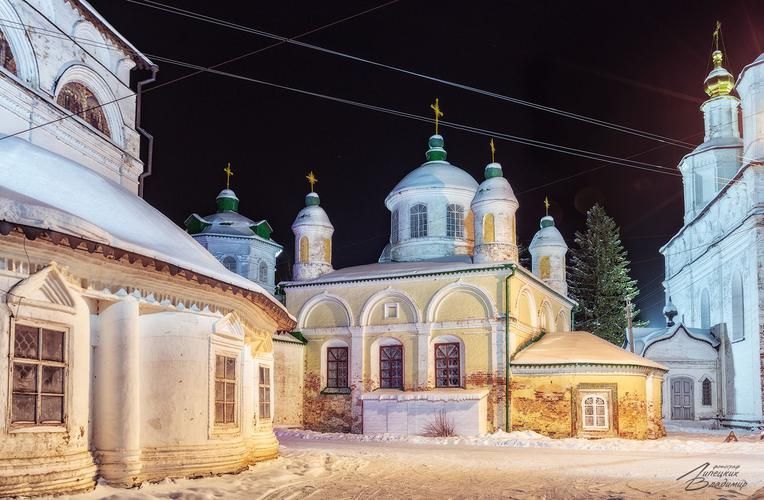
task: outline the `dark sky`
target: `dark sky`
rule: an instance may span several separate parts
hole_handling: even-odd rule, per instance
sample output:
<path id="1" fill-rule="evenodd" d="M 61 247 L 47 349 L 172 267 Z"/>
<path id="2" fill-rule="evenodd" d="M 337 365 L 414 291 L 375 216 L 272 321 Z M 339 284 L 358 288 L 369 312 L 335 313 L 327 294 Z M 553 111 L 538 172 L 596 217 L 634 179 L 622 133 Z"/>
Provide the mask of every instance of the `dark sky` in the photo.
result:
<path id="1" fill-rule="evenodd" d="M 702 82 L 710 67 L 711 35 L 715 20 L 722 20 L 728 68 L 736 75 L 764 49 L 764 1 L 533 1 L 529 2 L 402 0 L 392 5 L 306 37 L 310 43 L 506 95 L 697 144 L 702 141 Z M 145 198 L 179 224 L 192 212 L 213 213 L 215 196 L 225 184 L 223 169 L 229 160 L 235 172 L 231 185 L 241 200 L 240 211 L 253 219 L 268 218 L 291 261 L 293 238 L 290 227 L 307 190 L 304 174 L 313 169 L 320 180 L 316 188 L 335 227 L 333 265 L 338 268 L 376 261 L 389 236 L 389 214 L 382 200 L 404 175 L 422 163 L 432 125 L 215 75 L 201 74 L 144 95 L 144 126 L 156 136 L 154 174 L 146 180 Z M 586 210 L 598 200 L 619 225 L 641 292 L 638 302 L 643 318 L 661 324 L 663 262 L 658 250 L 682 224 L 682 178 L 613 164 L 568 180 L 563 178 L 603 165 L 594 161 L 497 139 L 497 156 L 520 202 L 517 223 L 519 240 L 527 246 L 539 224 L 545 194 L 552 201 L 551 214 L 572 247 L 574 231 L 583 229 Z M 283 45 L 222 67 L 224 71 L 421 115 L 429 115 L 429 105 L 437 96 L 449 121 L 621 157 L 643 153 L 637 160 L 673 168 L 688 150 L 618 132 L 299 47 Z M 122 0 L 91 0 L 92 5 L 143 52 L 208 67 L 273 43 L 261 37 L 151 9 Z M 169 4 L 280 35 L 291 37 L 385 2 L 381 0 L 256 2 L 163 0 Z M 489 156 L 486 137 L 443 128 L 449 160 L 480 180 Z M 191 71 L 160 62 L 159 83 L 176 78 Z M 285 279 L 287 261 L 279 269 Z"/>

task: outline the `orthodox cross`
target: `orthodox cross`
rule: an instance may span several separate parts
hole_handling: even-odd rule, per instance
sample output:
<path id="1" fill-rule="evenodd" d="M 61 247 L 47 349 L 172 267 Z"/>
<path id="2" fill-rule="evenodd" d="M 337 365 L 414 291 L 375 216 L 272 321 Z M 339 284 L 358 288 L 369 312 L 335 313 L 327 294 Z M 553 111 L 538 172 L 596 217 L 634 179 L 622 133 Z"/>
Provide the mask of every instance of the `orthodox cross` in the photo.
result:
<path id="1" fill-rule="evenodd" d="M 226 174 L 226 189 L 230 189 L 230 177 L 234 175 L 234 174 L 230 167 L 230 162 L 229 162 L 224 170 Z"/>
<path id="2" fill-rule="evenodd" d="M 318 181 L 316 177 L 313 172 L 314 171 L 310 171 L 306 178 L 307 179 L 309 183 L 311 188 L 311 192 L 314 192 L 314 186 Z"/>
<path id="3" fill-rule="evenodd" d="M 436 98 L 435 103 L 430 105 L 431 109 L 434 111 L 435 119 L 435 132 L 436 136 L 438 134 L 439 118 L 443 117 L 444 115 L 441 110 L 439 106 L 439 100 L 440 99 Z"/>
<path id="4" fill-rule="evenodd" d="M 495 161 L 495 151 L 496 151 L 493 138 L 492 137 L 490 141 L 491 157 L 491 162 L 494 163 Z"/>
<path id="5" fill-rule="evenodd" d="M 550 215 L 549 214 L 549 210 L 550 204 L 548 200 L 548 197 L 545 197 L 544 203 L 546 212 L 546 216 Z"/>
<path id="6" fill-rule="evenodd" d="M 717 51 L 719 50 L 719 37 L 720 33 L 721 25 L 720 21 L 717 20 L 713 34 L 713 40 L 714 46 Z"/>

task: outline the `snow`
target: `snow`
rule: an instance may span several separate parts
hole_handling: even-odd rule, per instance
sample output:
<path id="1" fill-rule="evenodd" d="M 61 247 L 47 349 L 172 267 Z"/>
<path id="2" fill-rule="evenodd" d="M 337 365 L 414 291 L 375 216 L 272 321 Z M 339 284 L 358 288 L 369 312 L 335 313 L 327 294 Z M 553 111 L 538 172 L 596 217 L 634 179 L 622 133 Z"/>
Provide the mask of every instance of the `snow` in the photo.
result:
<path id="1" fill-rule="evenodd" d="M 411 444 L 446 446 L 474 446 L 524 448 L 547 448 L 573 450 L 664 452 L 703 452 L 727 454 L 743 453 L 764 456 L 764 441 L 752 440 L 724 443 L 723 439 L 729 431 L 714 434 L 715 440 L 668 437 L 654 440 L 634 440 L 618 438 L 592 439 L 575 438 L 553 439 L 531 431 L 513 431 L 508 433 L 500 430 L 494 433 L 481 436 L 461 436 L 441 438 L 408 435 L 324 433 L 294 429 L 275 431 L 279 439 L 294 439 L 328 441 L 380 442 L 392 443 L 399 442 Z M 750 435 L 751 439 L 758 439 L 758 433 Z M 739 433 L 738 437 L 744 437 L 746 433 Z"/>
<path id="2" fill-rule="evenodd" d="M 425 163 L 408 174 L 396 185 L 388 196 L 388 200 L 395 194 L 405 190 L 416 189 L 437 189 L 452 188 L 469 190 L 475 192 L 478 187 L 477 181 L 468 173 L 460 168 L 445 161 L 431 161 Z"/>
<path id="3" fill-rule="evenodd" d="M 114 500 L 168 498 L 180 499 L 329 498 L 550 498 L 640 499 L 654 495 L 659 498 L 686 497 L 685 484 L 677 478 L 705 463 L 739 465 L 740 477 L 750 483 L 739 492 L 746 497 L 764 485 L 760 472 L 764 466 L 762 453 L 747 453 L 742 443 L 731 443 L 718 448 L 735 450 L 727 454 L 708 449 L 700 453 L 667 449 L 660 452 L 616 448 L 604 450 L 546 448 L 553 440 L 532 432 L 495 433 L 489 437 L 498 442 L 514 441 L 529 445 L 524 447 L 459 445 L 453 441 L 446 447 L 443 439 L 433 438 L 370 440 L 367 436 L 319 434 L 292 430 L 279 430 L 281 458 L 258 464 L 239 474 L 206 477 L 198 479 L 170 479 L 128 490 L 99 485 L 95 491 L 71 497 L 75 500 L 110 498 Z M 722 491 L 709 488 L 703 491 L 692 491 L 690 499 L 717 498 Z M 696 438 L 682 441 L 700 441 Z"/>
<path id="4" fill-rule="evenodd" d="M 0 140 L 0 178 L 4 179 L 0 193 L 0 220 L 51 230 L 95 241 L 127 251 L 154 258 L 235 286 L 260 293 L 286 311 L 285 307 L 260 286 L 227 270 L 217 259 L 174 223 L 142 199 L 84 166 L 18 138 L 10 137 Z"/>
<path id="5" fill-rule="evenodd" d="M 516 355 L 512 362 L 515 365 L 558 364 L 573 364 L 578 363 L 595 364 L 644 366 L 664 370 L 669 370 L 665 366 L 627 351 L 608 342 L 588 332 L 578 331 L 574 332 L 553 332 L 547 333 L 536 342 Z"/>

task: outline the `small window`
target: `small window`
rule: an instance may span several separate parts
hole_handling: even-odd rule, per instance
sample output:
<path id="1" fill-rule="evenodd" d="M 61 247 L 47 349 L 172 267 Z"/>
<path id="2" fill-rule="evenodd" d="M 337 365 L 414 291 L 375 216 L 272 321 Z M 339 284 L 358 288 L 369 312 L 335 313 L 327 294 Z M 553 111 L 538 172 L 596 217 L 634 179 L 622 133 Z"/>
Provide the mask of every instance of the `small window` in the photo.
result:
<path id="1" fill-rule="evenodd" d="M 410 208 L 410 237 L 415 238 L 426 237 L 428 233 L 427 206 L 424 204 L 416 204 Z"/>
<path id="2" fill-rule="evenodd" d="M 231 424 L 235 423 L 236 400 L 236 358 L 220 355 L 216 355 L 215 380 L 215 424 Z"/>
<path id="3" fill-rule="evenodd" d="M 11 423 L 29 425 L 62 424 L 64 420 L 65 410 L 66 365 L 65 361 L 66 333 L 62 331 L 17 324 L 14 327 L 13 349 Z"/>
<path id="4" fill-rule="evenodd" d="M 583 430 L 609 430 L 608 410 L 607 395 L 603 393 L 598 393 L 585 396 L 582 403 L 583 415 Z"/>
<path id="5" fill-rule="evenodd" d="M 711 381 L 707 378 L 702 381 L 702 406 L 712 406 L 712 390 Z"/>
<path id="6" fill-rule="evenodd" d="M 542 279 L 549 279 L 551 275 L 551 265 L 550 256 L 541 256 L 539 264 L 539 277 Z"/>
<path id="7" fill-rule="evenodd" d="M 266 263 L 262 261 L 259 265 L 258 276 L 258 280 L 262 283 L 267 283 L 268 281 L 268 267 Z"/>
<path id="8" fill-rule="evenodd" d="M 271 367 L 261 366 L 259 368 L 259 414 L 261 419 L 269 419 L 272 417 L 271 412 L 271 391 L 270 368 Z"/>
<path id="9" fill-rule="evenodd" d="M 460 358 L 460 347 L 459 343 L 440 343 L 435 345 L 435 359 L 436 381 L 436 387 L 461 387 Z"/>
<path id="10" fill-rule="evenodd" d="M 96 129 L 105 135 L 110 136 L 110 132 L 106 118 L 100 103 L 91 90 L 81 83 L 75 82 L 71 82 L 64 85 L 60 91 L 56 100 L 57 103 L 71 112 L 78 115 Z"/>
<path id="11" fill-rule="evenodd" d="M 449 204 L 447 207 L 447 237 L 464 238 L 464 209 L 461 205 L 453 204 Z"/>
<path id="12" fill-rule="evenodd" d="M 329 347 L 327 350 L 327 388 L 348 388 L 348 347 Z"/>
<path id="13" fill-rule="evenodd" d="M 489 213 L 483 217 L 483 222 L 482 235 L 483 243 L 494 243 L 495 238 L 494 215 Z"/>
<path id="14" fill-rule="evenodd" d="M 302 236 L 299 240 L 299 263 L 309 263 L 309 241 L 307 236 Z"/>
<path id="15" fill-rule="evenodd" d="M 231 256 L 228 256 L 224 258 L 222 262 L 225 268 L 232 272 L 236 273 L 237 271 L 237 262 L 235 258 Z"/>
<path id="16" fill-rule="evenodd" d="M 743 282 L 740 273 L 736 273 L 733 277 L 731 286 L 732 310 L 732 337 L 733 341 L 740 340 L 745 338 L 745 320 L 744 293 Z"/>
<path id="17" fill-rule="evenodd" d="M 397 244 L 399 240 L 399 212 L 396 208 L 393 212 L 391 216 L 391 244 Z"/>
<path id="18" fill-rule="evenodd" d="M 398 313 L 399 303 L 385 303 L 384 306 L 384 318 L 387 319 L 398 318 Z"/>
<path id="19" fill-rule="evenodd" d="M 324 262 L 331 263 L 331 254 L 332 250 L 331 239 L 327 238 L 326 237 L 323 241 L 323 254 Z"/>
<path id="20" fill-rule="evenodd" d="M 380 346 L 380 386 L 383 388 L 390 388 L 403 389 L 403 349 L 399 344 L 394 346 Z"/>
<path id="21" fill-rule="evenodd" d="M 4 68 L 14 74 L 18 76 L 16 62 L 10 47 L 9 43 L 6 38 L 2 30 L 0 30 L 0 66 Z"/>

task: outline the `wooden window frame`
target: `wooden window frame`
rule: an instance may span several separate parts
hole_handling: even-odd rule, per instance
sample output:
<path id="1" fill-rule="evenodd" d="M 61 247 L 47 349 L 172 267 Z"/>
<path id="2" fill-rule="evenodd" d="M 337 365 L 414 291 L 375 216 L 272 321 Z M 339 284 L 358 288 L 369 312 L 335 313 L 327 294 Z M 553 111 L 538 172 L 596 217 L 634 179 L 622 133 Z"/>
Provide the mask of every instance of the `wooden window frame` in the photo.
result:
<path id="1" fill-rule="evenodd" d="M 229 355 L 224 353 L 215 353 L 213 358 L 214 362 L 214 381 L 213 422 L 216 427 L 227 427 L 236 426 L 238 422 L 237 416 L 238 404 L 238 380 L 239 374 L 238 357 Z M 223 364 L 224 370 L 222 378 L 217 372 L 218 358 L 223 358 Z M 227 370 L 228 365 L 227 360 L 232 360 L 234 373 L 233 378 L 229 378 Z M 224 388 L 223 399 L 218 400 L 218 383 L 222 383 Z M 223 404 L 223 418 L 219 421 L 217 408 L 218 404 Z M 233 401 L 228 401 L 227 397 L 229 394 L 229 385 L 233 385 Z M 231 406 L 231 419 L 226 418 L 226 410 L 229 405 Z"/>
<path id="2" fill-rule="evenodd" d="M 349 388 L 349 348 L 341 346 L 332 346 L 327 347 L 326 356 L 326 367 L 327 371 L 326 380 L 326 388 L 335 389 L 344 389 Z M 344 352 L 344 360 L 331 359 L 333 351 L 340 352 Z M 345 384 L 341 384 L 342 377 L 340 377 L 341 371 L 344 371 L 344 378 Z M 334 371 L 335 375 L 332 378 L 332 366 L 333 364 L 335 369 Z M 344 368 L 340 368 L 344 363 Z"/>
<path id="3" fill-rule="evenodd" d="M 404 367 L 405 355 L 403 346 L 399 344 L 393 345 L 385 345 L 379 347 L 379 372 L 380 388 L 387 389 L 398 389 L 403 390 L 404 386 Z M 400 376 L 398 377 L 391 376 L 383 377 L 383 362 L 393 363 L 399 360 L 388 360 L 384 359 L 385 349 L 395 349 L 400 351 Z M 400 377 L 400 384 L 395 384 L 394 382 Z M 387 369 L 388 375 L 391 371 L 392 366 Z"/>
<path id="4" fill-rule="evenodd" d="M 258 407 L 258 418 L 261 420 L 270 420 L 273 418 L 272 411 L 272 396 L 271 373 L 272 367 L 268 365 L 258 365 L 258 392 L 259 396 Z"/>
<path id="5" fill-rule="evenodd" d="M 462 376 L 461 363 L 462 359 L 461 350 L 461 344 L 458 342 L 442 342 L 434 344 L 435 383 L 436 388 L 457 388 L 462 387 Z M 453 358 L 446 357 L 442 358 L 438 358 L 439 348 L 442 346 L 456 346 L 456 352 L 457 384 L 452 384 L 449 372 L 448 360 Z M 446 359 L 446 373 L 444 377 L 441 377 L 438 372 L 438 368 L 437 364 L 439 359 Z"/>
<path id="6" fill-rule="evenodd" d="M 8 422 L 13 429 L 24 428 L 65 427 L 67 423 L 67 413 L 69 377 L 69 351 L 70 329 L 57 325 L 52 325 L 38 322 L 14 321 L 11 327 L 9 377 Z M 18 326 L 37 329 L 37 358 L 24 358 L 16 356 L 16 330 Z M 35 421 L 14 421 L 13 399 L 15 395 L 35 395 Z M 14 390 L 13 382 L 16 365 L 28 365 L 36 367 L 34 392 Z M 62 334 L 62 361 L 42 359 L 43 355 L 43 333 L 46 331 L 54 332 Z M 44 367 L 61 368 L 63 372 L 61 384 L 62 388 L 62 393 L 42 392 Z M 42 421 L 42 401 L 43 397 L 55 397 L 61 399 L 61 421 Z"/>
<path id="7" fill-rule="evenodd" d="M 7 37 L 1 28 L 0 30 L 0 68 L 3 68 L 12 74 L 18 77 L 19 75 L 18 68 L 18 64 L 14 55 L 13 50 Z"/>
<path id="8" fill-rule="evenodd" d="M 102 103 L 90 87 L 79 81 L 69 81 L 61 87 L 56 98 L 56 103 L 65 109 L 74 114 L 94 129 L 108 138 L 112 137 L 110 128 L 106 114 L 102 108 L 106 103 Z M 93 102 L 88 102 L 91 98 Z"/>

